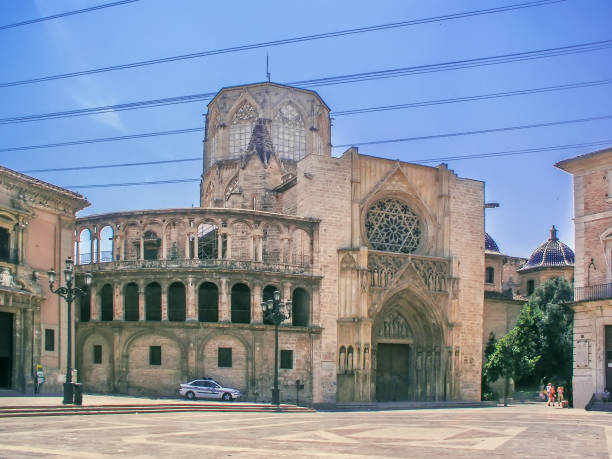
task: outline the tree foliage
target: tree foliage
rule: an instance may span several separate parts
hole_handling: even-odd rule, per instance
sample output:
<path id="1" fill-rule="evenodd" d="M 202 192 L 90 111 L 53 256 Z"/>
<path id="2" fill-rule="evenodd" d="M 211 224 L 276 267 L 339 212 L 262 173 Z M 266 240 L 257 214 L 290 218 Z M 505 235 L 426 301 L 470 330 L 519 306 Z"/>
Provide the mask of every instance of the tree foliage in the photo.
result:
<path id="1" fill-rule="evenodd" d="M 573 333 L 573 311 L 569 305 L 573 297 L 572 287 L 565 278 L 556 278 L 548 281 L 536 289 L 522 309 L 515 327 L 497 342 L 484 367 L 484 375 L 488 381 L 494 381 L 500 378 L 511 378 L 515 381 L 535 379 L 539 382 L 545 379 L 552 379 L 557 383 L 569 385 L 571 381 Z"/>

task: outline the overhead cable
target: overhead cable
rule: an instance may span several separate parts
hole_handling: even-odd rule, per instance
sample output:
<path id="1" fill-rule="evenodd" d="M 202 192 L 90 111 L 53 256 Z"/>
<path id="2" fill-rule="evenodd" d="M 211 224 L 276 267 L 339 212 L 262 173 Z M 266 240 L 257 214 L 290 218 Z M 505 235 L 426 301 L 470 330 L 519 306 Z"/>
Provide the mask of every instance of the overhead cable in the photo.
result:
<path id="1" fill-rule="evenodd" d="M 89 12 L 102 9 L 111 7 L 118 6 L 139 1 L 140 0 L 124 0 L 98 5 L 95 6 L 77 10 L 69 11 L 52 15 L 28 20 L 10 24 L 0 25 L 0 30 L 4 30 L 40 22 L 51 20 L 73 15 Z"/>
<path id="2" fill-rule="evenodd" d="M 422 164 L 436 162 L 453 161 L 488 158 L 494 157 L 509 156 L 551 151 L 559 151 L 569 149 L 591 147 L 601 145 L 606 145 L 612 143 L 612 139 L 598 141 L 551 146 L 539 147 L 528 149 L 513 150 L 457 156 L 451 156 L 419 159 L 408 162 Z M 183 179 L 176 179 L 133 182 L 110 183 L 100 184 L 76 185 L 64 185 L 63 188 L 76 189 L 82 189 L 103 188 L 150 185 L 200 182 L 201 178 L 187 178 Z"/>
<path id="3" fill-rule="evenodd" d="M 204 51 L 135 62 L 66 73 L 0 83 L 0 87 L 5 87 L 29 84 L 93 74 L 139 67 L 184 60 L 238 52 L 261 48 L 268 48 L 283 45 L 337 37 L 405 27 L 416 25 L 464 18 L 546 5 L 563 2 L 568 0 L 539 0 L 494 8 L 475 10 L 465 12 L 411 20 L 342 30 L 269 41 L 242 45 L 213 50 Z"/>
<path id="4" fill-rule="evenodd" d="M 612 115 L 603 115 L 601 116 L 591 117 L 531 124 L 506 127 L 466 131 L 402 138 L 380 140 L 366 141 L 348 144 L 335 145 L 331 148 L 338 148 L 379 144 L 394 143 L 460 136 L 489 133 L 553 126 L 596 121 L 608 119 L 612 119 Z M 12 147 L 0 148 L 0 152 L 8 152 L 68 146 L 135 139 L 187 133 L 201 132 L 205 129 L 201 127 L 180 129 L 165 131 L 160 131 L 122 136 L 77 140 L 46 144 Z"/>
<path id="5" fill-rule="evenodd" d="M 373 112 L 403 109 L 464 102 L 499 98 L 582 88 L 612 84 L 612 79 L 580 82 L 503 92 L 498 92 L 468 96 L 420 101 L 386 106 L 360 108 L 347 110 L 334 111 L 329 114 L 334 117 Z M 136 109 L 162 106 L 185 103 L 189 103 L 212 99 L 216 93 L 207 93 L 188 95 L 162 99 L 157 99 L 97 107 L 42 114 L 15 116 L 17 117 L 0 118 L 0 125 L 5 124 L 19 123 L 105 113 Z"/>

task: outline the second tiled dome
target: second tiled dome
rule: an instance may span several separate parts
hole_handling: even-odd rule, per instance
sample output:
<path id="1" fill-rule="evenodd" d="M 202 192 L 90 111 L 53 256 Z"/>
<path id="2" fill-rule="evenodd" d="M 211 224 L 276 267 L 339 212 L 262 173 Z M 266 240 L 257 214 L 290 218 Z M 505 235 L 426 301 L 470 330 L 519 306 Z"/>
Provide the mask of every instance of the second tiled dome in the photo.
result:
<path id="1" fill-rule="evenodd" d="M 565 244 L 558 239 L 557 234 L 557 230 L 554 225 L 550 231 L 550 238 L 535 249 L 527 261 L 519 270 L 520 273 L 528 270 L 540 268 L 563 267 L 574 267 L 574 252 Z"/>

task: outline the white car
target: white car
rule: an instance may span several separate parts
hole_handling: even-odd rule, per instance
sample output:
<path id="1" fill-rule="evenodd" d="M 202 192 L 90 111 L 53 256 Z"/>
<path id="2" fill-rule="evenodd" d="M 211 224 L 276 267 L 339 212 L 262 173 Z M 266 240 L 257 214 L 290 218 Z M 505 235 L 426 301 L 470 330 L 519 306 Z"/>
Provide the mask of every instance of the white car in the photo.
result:
<path id="1" fill-rule="evenodd" d="M 184 397 L 190 400 L 198 398 L 202 398 L 221 399 L 225 401 L 230 401 L 241 398 L 242 395 L 240 391 L 236 389 L 223 387 L 215 381 L 211 379 L 199 379 L 180 385 L 179 394 Z"/>

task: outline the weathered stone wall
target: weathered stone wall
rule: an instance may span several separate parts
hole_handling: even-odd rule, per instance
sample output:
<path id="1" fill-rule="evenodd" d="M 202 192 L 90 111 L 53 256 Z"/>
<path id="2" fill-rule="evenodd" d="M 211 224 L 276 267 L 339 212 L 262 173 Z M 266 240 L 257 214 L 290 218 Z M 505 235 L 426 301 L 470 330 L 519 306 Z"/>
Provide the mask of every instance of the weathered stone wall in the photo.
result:
<path id="1" fill-rule="evenodd" d="M 316 255 L 322 278 L 318 299 L 319 315 L 319 322 L 323 329 L 320 348 L 316 349 L 313 361 L 316 366 L 313 371 L 315 380 L 320 382 L 314 389 L 314 400 L 319 403 L 331 403 L 336 401 L 336 388 L 337 332 L 336 321 L 338 317 L 338 272 L 339 268 L 337 250 L 350 245 L 351 211 L 351 165 L 349 157 L 335 158 L 311 154 L 298 163 L 297 181 L 297 215 L 321 219 L 318 235 L 314 243 Z"/>
<path id="2" fill-rule="evenodd" d="M 223 385 L 241 390 L 248 401 L 270 401 L 271 395 L 274 355 L 274 325 L 242 325 L 203 323 L 89 322 L 79 324 L 77 331 L 78 355 L 79 367 L 85 390 L 145 395 L 176 396 L 180 384 L 203 377 L 211 377 Z M 296 379 L 306 386 L 299 394 L 300 402 L 313 403 L 312 359 L 314 342 L 319 341 L 320 331 L 317 327 L 294 327 L 282 325 L 279 334 L 279 350 L 293 350 L 293 369 L 279 369 L 279 379 L 282 401 L 289 402 L 296 400 Z M 218 367 L 218 348 L 232 348 L 232 367 Z M 161 346 L 161 365 L 149 365 L 150 346 Z M 93 364 L 93 345 L 102 345 L 102 364 Z"/>
<path id="3" fill-rule="evenodd" d="M 480 400 L 482 361 L 483 314 L 484 266 L 484 184 L 477 181 L 462 179 L 452 176 L 449 183 L 450 203 L 450 251 L 453 261 L 453 276 L 459 279 L 459 287 L 450 320 L 454 325 L 453 331 L 455 356 L 459 353 L 460 361 L 455 363 L 455 369 L 460 379 L 459 397 L 466 400 Z"/>

